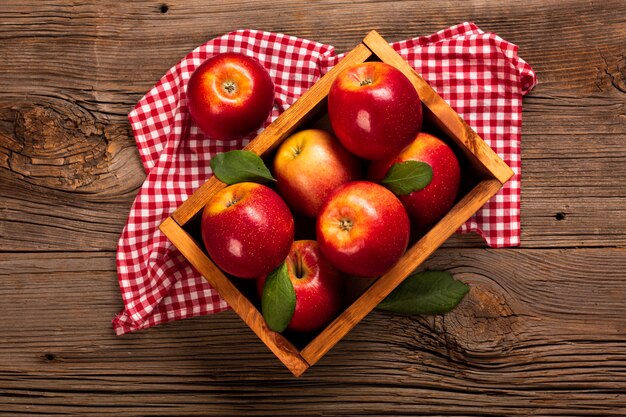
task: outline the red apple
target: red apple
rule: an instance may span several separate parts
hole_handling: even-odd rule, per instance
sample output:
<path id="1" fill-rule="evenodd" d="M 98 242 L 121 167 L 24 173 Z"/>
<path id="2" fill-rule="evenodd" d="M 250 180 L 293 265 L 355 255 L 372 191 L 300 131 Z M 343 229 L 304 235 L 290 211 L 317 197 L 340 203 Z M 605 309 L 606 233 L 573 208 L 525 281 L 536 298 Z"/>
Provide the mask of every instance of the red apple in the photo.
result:
<path id="1" fill-rule="evenodd" d="M 347 151 L 331 134 L 323 130 L 309 129 L 294 134 L 283 141 L 275 156 L 273 167 L 279 192 L 293 210 L 309 217 L 315 217 L 326 198 L 336 187 L 344 183 L 358 179 L 360 175 L 360 165 L 358 159 Z"/>
<path id="2" fill-rule="evenodd" d="M 286 261 L 288 272 L 296 294 L 296 305 L 294 313 L 287 328 L 299 332 L 311 332 L 321 329 L 336 317 L 342 306 L 342 294 L 343 276 L 323 256 L 319 249 L 317 242 L 310 240 L 294 241 Z M 261 297 L 266 275 L 257 280 L 257 290 Z"/>
<path id="3" fill-rule="evenodd" d="M 188 109 L 192 118 L 202 131 L 213 139 L 222 140 L 231 139 L 249 134 L 259 128 L 268 117 L 272 109 L 274 100 L 274 85 L 267 70 L 256 60 L 240 53 L 227 52 L 213 56 L 200 65 L 191 75 L 187 88 Z"/>
<path id="4" fill-rule="evenodd" d="M 379 181 L 383 179 L 392 164 L 411 160 L 426 162 L 431 166 L 433 173 L 432 181 L 425 188 L 400 197 L 411 219 L 413 227 L 419 232 L 423 232 L 427 227 L 432 225 L 445 215 L 455 203 L 459 188 L 461 176 L 459 162 L 454 152 L 445 142 L 430 134 L 422 132 L 401 152 L 393 157 L 385 160 L 375 161 L 370 164 L 368 176 L 372 181 Z"/>
<path id="5" fill-rule="evenodd" d="M 345 184 L 337 188 L 328 198 L 321 209 L 317 222 L 317 240 L 324 256 L 338 269 L 348 274 L 364 277 L 374 277 L 382 274 L 391 268 L 403 255 L 408 245 L 410 229 L 409 218 L 402 204 L 392 192 L 380 185 L 365 181 L 358 181 Z"/>
<path id="6" fill-rule="evenodd" d="M 294 239 L 294 221 L 288 206 L 275 191 L 261 184 L 244 182 L 229 186 L 219 191 L 209 200 L 202 213 L 201 226 L 202 237 L 208 254 L 218 267 L 227 273 L 240 278 L 255 278 L 270 272 L 280 265 L 288 254 Z"/>
<path id="7" fill-rule="evenodd" d="M 380 62 L 365 62 L 348 68 L 339 74 L 331 86 L 328 97 L 328 113 L 332 127 L 339 140 L 350 152 L 369 160 L 383 159 L 395 155 L 411 142 L 420 130 L 422 125 L 422 113 L 421 102 L 417 92 L 410 80 L 400 71 L 393 66 Z"/>

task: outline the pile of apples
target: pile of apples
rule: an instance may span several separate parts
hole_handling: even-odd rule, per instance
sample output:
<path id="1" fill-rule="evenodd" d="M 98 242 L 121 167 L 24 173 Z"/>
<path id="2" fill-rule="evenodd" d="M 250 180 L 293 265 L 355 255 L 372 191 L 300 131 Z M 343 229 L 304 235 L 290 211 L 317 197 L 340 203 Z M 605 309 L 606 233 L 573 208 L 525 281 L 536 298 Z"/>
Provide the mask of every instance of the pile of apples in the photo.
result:
<path id="1" fill-rule="evenodd" d="M 380 62 L 367 62 L 344 69 L 334 80 L 328 95 L 328 112 L 332 131 L 309 129 L 296 132 L 282 142 L 269 164 L 276 181 L 274 187 L 252 182 L 236 183 L 221 190 L 210 199 L 202 213 L 201 231 L 205 247 L 212 261 L 226 273 L 238 278 L 256 279 L 259 297 L 262 293 L 266 276 L 285 262 L 296 296 L 296 307 L 287 329 L 298 332 L 313 332 L 325 326 L 336 317 L 343 307 L 344 278 L 348 276 L 370 278 L 382 275 L 396 264 L 406 250 L 412 233 L 416 236 L 425 231 L 447 213 L 456 200 L 460 181 L 460 167 L 454 152 L 445 142 L 430 134 L 422 132 L 422 106 L 419 96 L 409 79 L 393 66 Z M 187 91 L 189 111 L 196 124 L 209 136 L 218 140 L 226 140 L 251 133 L 265 121 L 272 109 L 274 98 L 274 85 L 268 73 L 258 61 L 239 53 L 224 53 L 210 58 L 192 74 Z M 407 161 L 422 161 L 432 168 L 432 179 L 424 188 L 402 195 L 396 195 L 380 183 L 393 165 Z M 294 215 L 298 218 L 308 218 L 315 223 L 315 233 L 307 240 L 294 240 L 296 225 Z"/>

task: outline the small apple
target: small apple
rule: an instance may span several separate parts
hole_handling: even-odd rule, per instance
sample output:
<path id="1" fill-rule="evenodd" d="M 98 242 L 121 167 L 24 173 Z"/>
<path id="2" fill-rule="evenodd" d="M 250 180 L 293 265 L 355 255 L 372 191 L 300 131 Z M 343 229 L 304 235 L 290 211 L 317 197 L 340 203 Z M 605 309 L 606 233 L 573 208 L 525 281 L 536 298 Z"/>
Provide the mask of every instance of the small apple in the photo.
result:
<path id="1" fill-rule="evenodd" d="M 215 193 L 207 203 L 202 213 L 201 226 L 201 233 L 208 254 L 218 267 L 227 273 L 240 278 L 256 278 L 272 271 L 282 263 L 288 254 L 294 239 L 294 221 L 288 206 L 277 193 L 268 187 L 257 183 L 244 182 L 231 185 Z"/>
<path id="2" fill-rule="evenodd" d="M 293 210 L 309 217 L 315 217 L 327 196 L 338 186 L 344 183 L 358 179 L 361 171 L 358 159 L 347 151 L 331 134 L 323 130 L 315 129 L 307 129 L 294 134 L 283 141 L 276 154 L 273 165 L 273 169 L 279 192 Z"/>
<path id="3" fill-rule="evenodd" d="M 401 71 L 390 65 L 380 62 L 366 62 L 349 67 L 341 72 L 331 85 L 328 97 L 328 113 L 333 130 L 342 144 L 351 152 L 365 159 L 373 160 L 391 157 L 407 146 L 420 130 L 422 125 L 422 111 L 420 98 L 412 83 Z"/>
<path id="4" fill-rule="evenodd" d="M 422 232 L 443 217 L 455 203 L 460 185 L 461 175 L 459 162 L 454 152 L 445 142 L 431 134 L 420 132 L 412 143 L 398 154 L 385 160 L 375 161 L 370 164 L 368 176 L 372 181 L 379 181 L 383 179 L 389 169 L 394 163 L 412 160 L 428 163 L 432 167 L 433 175 L 431 182 L 423 189 L 399 197 L 409 214 L 413 226 L 416 231 Z"/>
<path id="5" fill-rule="evenodd" d="M 317 241 L 324 256 L 338 269 L 348 274 L 364 277 L 374 277 L 382 274 L 391 268 L 403 255 L 408 245 L 410 230 L 409 218 L 402 204 L 392 192 L 380 185 L 365 181 L 356 181 L 339 186 L 328 198 L 320 211 L 317 222 Z"/>
<path id="6" fill-rule="evenodd" d="M 190 77 L 187 89 L 188 108 L 192 119 L 204 133 L 214 139 L 221 140 L 227 140 L 246 135 L 258 129 L 268 117 L 272 109 L 274 100 L 274 84 L 268 72 L 257 60 L 240 53 L 229 52 L 215 55 L 207 60 L 196 69 Z"/>
<path id="7" fill-rule="evenodd" d="M 310 240 L 294 241 L 286 261 L 288 272 L 296 294 L 296 305 L 294 313 L 287 328 L 293 331 L 302 332 L 311 332 L 321 329 L 336 317 L 342 306 L 343 275 L 327 261 L 320 251 L 317 242 Z M 257 282 L 257 291 L 261 297 L 266 276 L 261 276 Z"/>

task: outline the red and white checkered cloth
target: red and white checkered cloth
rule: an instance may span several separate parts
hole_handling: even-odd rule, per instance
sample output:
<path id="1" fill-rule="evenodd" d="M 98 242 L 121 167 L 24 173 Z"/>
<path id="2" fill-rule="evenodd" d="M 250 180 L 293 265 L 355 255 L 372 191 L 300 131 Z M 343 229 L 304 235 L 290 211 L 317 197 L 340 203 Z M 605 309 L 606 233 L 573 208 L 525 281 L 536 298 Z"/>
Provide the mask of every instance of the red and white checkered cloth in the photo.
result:
<path id="1" fill-rule="evenodd" d="M 280 34 L 251 30 L 239 30 L 214 39 L 195 49 L 173 68 L 139 101 L 129 117 L 147 177 L 132 207 L 118 246 L 116 267 L 125 308 L 113 321 L 114 330 L 119 335 L 174 320 L 218 312 L 229 308 L 218 294 L 183 257 L 158 229 L 159 224 L 211 176 L 209 160 L 214 154 L 242 147 L 256 135 L 223 143 L 204 136 L 190 120 L 185 92 L 190 75 L 201 63 L 214 54 L 229 51 L 241 52 L 258 59 L 269 71 L 277 88 L 271 122 L 341 59 L 332 46 Z M 472 231 L 479 233 L 491 247 L 518 246 L 520 239 L 520 153 L 522 98 L 536 83 L 536 77 L 530 66 L 517 55 L 517 47 L 494 34 L 484 32 L 472 23 L 464 23 L 429 35 L 391 44 L 430 84 L 490 145 L 517 173 L 479 212 L 460 229 L 461 233 Z"/>

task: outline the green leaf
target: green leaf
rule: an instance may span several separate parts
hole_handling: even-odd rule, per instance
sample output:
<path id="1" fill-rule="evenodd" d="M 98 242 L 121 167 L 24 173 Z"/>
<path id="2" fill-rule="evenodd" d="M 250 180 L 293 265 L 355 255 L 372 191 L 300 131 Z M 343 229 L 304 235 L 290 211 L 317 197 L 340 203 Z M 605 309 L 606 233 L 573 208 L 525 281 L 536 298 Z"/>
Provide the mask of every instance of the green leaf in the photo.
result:
<path id="1" fill-rule="evenodd" d="M 212 158 L 210 163 L 212 171 L 217 178 L 228 185 L 241 182 L 257 182 L 262 183 L 275 180 L 261 158 L 253 152 L 245 150 L 235 150 L 218 154 Z"/>
<path id="2" fill-rule="evenodd" d="M 395 194 L 400 195 L 407 195 L 412 192 L 420 190 L 426 187 L 431 182 L 433 175 L 432 167 L 427 163 L 419 161 L 403 161 L 405 162 L 394 163 L 390 168 L 381 183 L 389 189 Z"/>
<path id="3" fill-rule="evenodd" d="M 444 314 L 454 309 L 469 291 L 469 286 L 460 281 L 454 279 L 450 273 L 437 271 L 425 271 L 412 274 L 406 279 L 376 307 L 380 309 L 404 314 L 425 315 Z"/>
<path id="4" fill-rule="evenodd" d="M 270 329 L 277 332 L 281 332 L 286 329 L 294 313 L 296 304 L 296 297 L 294 288 L 289 276 L 286 262 L 283 262 L 279 267 L 270 273 L 267 277 L 263 287 L 261 304 L 263 316 Z"/>

